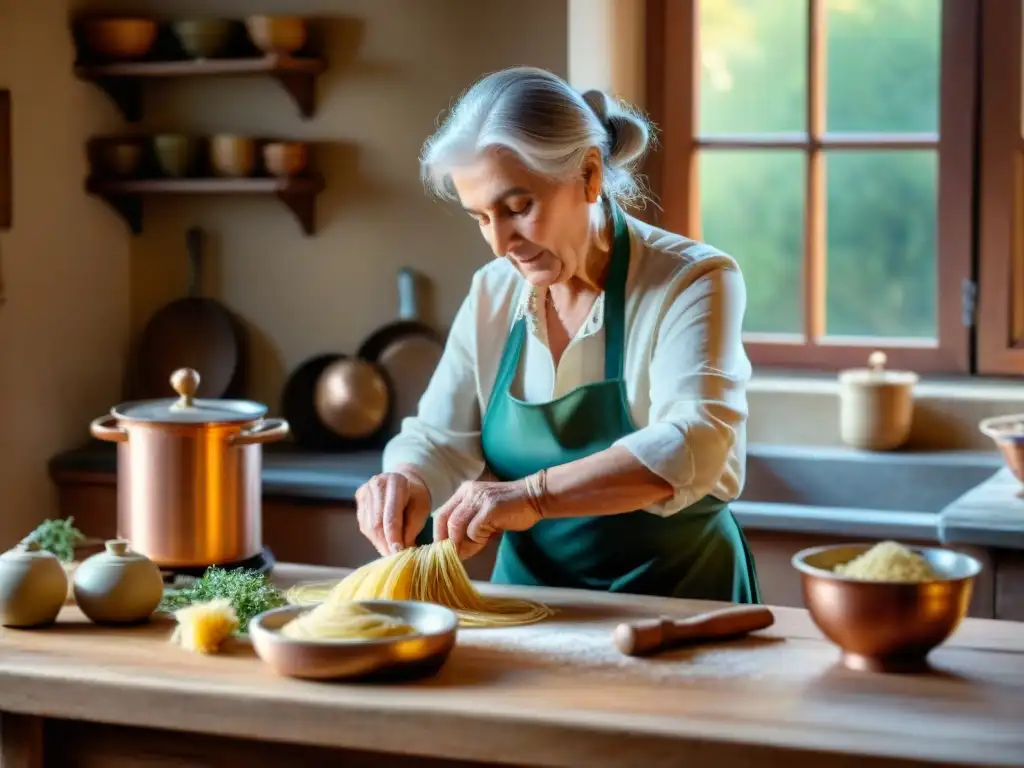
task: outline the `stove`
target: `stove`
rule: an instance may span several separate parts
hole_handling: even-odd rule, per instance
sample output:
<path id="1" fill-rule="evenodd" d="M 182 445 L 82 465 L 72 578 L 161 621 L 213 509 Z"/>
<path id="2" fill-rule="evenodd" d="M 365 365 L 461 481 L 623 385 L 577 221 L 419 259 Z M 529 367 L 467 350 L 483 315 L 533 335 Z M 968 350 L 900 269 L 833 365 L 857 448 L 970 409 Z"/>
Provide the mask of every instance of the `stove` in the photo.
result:
<path id="1" fill-rule="evenodd" d="M 276 560 L 269 548 L 264 547 L 260 553 L 248 559 L 232 563 L 215 564 L 226 570 L 254 570 L 260 573 L 269 575 L 276 564 Z M 183 577 L 187 579 L 202 577 L 208 566 L 198 566 L 194 567 L 161 568 L 165 583 L 171 583 Z"/>

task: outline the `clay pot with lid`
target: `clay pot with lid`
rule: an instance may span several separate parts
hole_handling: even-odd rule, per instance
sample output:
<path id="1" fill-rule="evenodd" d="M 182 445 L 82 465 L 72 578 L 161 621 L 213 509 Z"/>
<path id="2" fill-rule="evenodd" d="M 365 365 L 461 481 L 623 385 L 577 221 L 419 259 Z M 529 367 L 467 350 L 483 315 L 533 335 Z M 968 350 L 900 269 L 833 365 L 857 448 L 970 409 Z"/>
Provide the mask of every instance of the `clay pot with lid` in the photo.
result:
<path id="1" fill-rule="evenodd" d="M 85 559 L 74 572 L 73 591 L 76 604 L 89 619 L 97 623 L 135 623 L 147 620 L 158 606 L 163 596 L 163 579 L 159 567 L 147 557 L 131 550 L 128 541 L 121 539 L 106 541 L 105 550 Z"/>
<path id="2" fill-rule="evenodd" d="M 193 369 L 180 369 L 171 375 L 171 384 L 179 397 L 122 404 L 91 423 L 90 432 L 97 439 L 117 443 L 118 537 L 130 541 L 133 549 L 163 568 L 197 568 L 235 563 L 257 556 L 262 551 L 261 498 L 262 444 L 284 439 L 290 431 L 286 420 L 266 417 L 267 406 L 253 401 L 194 398 L 201 378 Z"/>
<path id="3" fill-rule="evenodd" d="M 911 432 L 914 406 L 914 388 L 919 378 L 915 372 L 885 369 L 887 358 L 884 352 L 876 351 L 869 356 L 867 368 L 845 370 L 840 373 L 840 436 L 844 443 L 858 449 L 880 451 L 897 449 L 907 442 Z"/>
<path id="4" fill-rule="evenodd" d="M 56 556 L 40 547 L 37 541 L 30 537 L 0 556 L 0 626 L 27 628 L 53 624 L 66 600 L 68 589 L 68 578 L 64 568 Z"/>

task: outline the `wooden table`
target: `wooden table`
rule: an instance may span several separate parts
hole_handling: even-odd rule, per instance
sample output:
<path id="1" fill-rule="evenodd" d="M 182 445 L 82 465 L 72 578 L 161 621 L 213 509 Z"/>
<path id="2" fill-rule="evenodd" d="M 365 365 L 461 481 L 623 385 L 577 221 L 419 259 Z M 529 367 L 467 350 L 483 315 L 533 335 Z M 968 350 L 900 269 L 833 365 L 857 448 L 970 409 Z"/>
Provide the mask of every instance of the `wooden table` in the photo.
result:
<path id="1" fill-rule="evenodd" d="M 620 656 L 610 645 L 609 631 L 620 618 L 661 613 L 683 616 L 714 606 L 707 603 L 553 590 L 505 589 L 487 586 L 486 591 L 510 592 L 541 599 L 561 610 L 556 619 L 530 628 L 460 631 L 458 646 L 438 677 L 417 683 L 384 685 L 311 683 L 275 677 L 241 641 L 214 658 L 189 654 L 168 643 L 171 624 L 163 620 L 125 631 L 88 625 L 73 607 L 66 608 L 57 626 L 37 631 L 0 630 L 0 699 L 3 768 L 43 765 L 100 766 L 440 765 L 637 766 L 849 765 L 1024 764 L 1024 624 L 968 619 L 950 642 L 932 654 L 934 674 L 914 676 L 883 676 L 852 673 L 836 667 L 837 651 L 821 637 L 803 610 L 779 608 L 775 626 L 748 639 L 703 646 L 644 661 Z M 281 582 L 340 577 L 343 571 L 282 564 L 276 574 Z"/>

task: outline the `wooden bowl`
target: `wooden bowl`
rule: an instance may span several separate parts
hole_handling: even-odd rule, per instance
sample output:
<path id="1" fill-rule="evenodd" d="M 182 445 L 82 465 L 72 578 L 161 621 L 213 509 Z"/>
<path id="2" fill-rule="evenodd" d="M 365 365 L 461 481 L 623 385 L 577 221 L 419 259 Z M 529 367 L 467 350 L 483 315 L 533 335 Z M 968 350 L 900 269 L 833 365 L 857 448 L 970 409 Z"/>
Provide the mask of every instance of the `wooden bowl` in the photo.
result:
<path id="1" fill-rule="evenodd" d="M 124 178 L 132 177 L 138 174 L 141 163 L 143 146 L 138 140 L 130 139 L 116 139 L 101 142 L 97 149 L 97 160 L 101 171 L 104 175 Z"/>
<path id="2" fill-rule="evenodd" d="M 86 20 L 82 26 L 85 40 L 90 50 L 98 56 L 106 59 L 129 60 L 142 58 L 150 51 L 156 39 L 158 29 L 155 20 L 143 18 L 104 18 Z"/>
<path id="3" fill-rule="evenodd" d="M 295 16 L 254 15 L 247 18 L 245 23 L 248 34 L 254 45 L 262 51 L 268 53 L 276 53 L 291 54 L 297 52 L 305 45 L 307 38 L 306 22 L 303 18 Z"/>
<path id="4" fill-rule="evenodd" d="M 196 138 L 179 134 L 164 134 L 153 137 L 153 147 L 158 167 L 163 174 L 170 177 L 185 177 L 190 175 L 194 172 L 197 165 L 200 143 Z"/>
<path id="5" fill-rule="evenodd" d="M 855 558 L 873 546 L 869 544 L 842 544 L 805 549 L 793 556 L 792 563 L 801 576 L 804 603 L 812 619 L 824 635 L 842 650 L 842 664 L 851 670 L 883 672 L 919 672 L 927 669 L 926 655 L 951 636 L 966 614 L 975 579 L 982 569 L 981 563 L 968 555 L 940 548 L 910 548 L 927 560 L 932 569 L 943 577 L 932 581 L 913 583 L 859 580 L 835 573 L 834 568 Z"/>
<path id="6" fill-rule="evenodd" d="M 292 177 L 301 175 L 307 169 L 308 159 L 308 146 L 302 142 L 271 142 L 263 146 L 263 156 L 264 164 L 269 174 L 278 177 Z"/>
<path id="7" fill-rule="evenodd" d="M 286 606 L 265 612 L 253 618 L 249 625 L 249 636 L 256 654 L 278 674 L 291 677 L 324 680 L 350 678 L 384 678 L 407 679 L 436 673 L 444 664 L 455 644 L 459 617 L 448 608 L 427 602 L 378 600 L 358 602 L 371 610 L 394 617 L 412 626 L 417 630 L 415 634 L 369 640 L 340 640 L 316 641 L 296 640 L 282 635 L 279 630 L 294 617 L 311 610 L 312 606 Z"/>
<path id="8" fill-rule="evenodd" d="M 172 23 L 171 28 L 187 55 L 196 59 L 205 59 L 214 57 L 223 52 L 230 40 L 234 27 L 231 21 L 219 19 L 194 19 L 176 21 Z"/>
<path id="9" fill-rule="evenodd" d="M 252 175 L 255 165 L 255 144 L 254 139 L 231 135 L 216 135 L 210 139 L 210 157 L 211 165 L 215 175 L 225 177 L 246 177 Z"/>

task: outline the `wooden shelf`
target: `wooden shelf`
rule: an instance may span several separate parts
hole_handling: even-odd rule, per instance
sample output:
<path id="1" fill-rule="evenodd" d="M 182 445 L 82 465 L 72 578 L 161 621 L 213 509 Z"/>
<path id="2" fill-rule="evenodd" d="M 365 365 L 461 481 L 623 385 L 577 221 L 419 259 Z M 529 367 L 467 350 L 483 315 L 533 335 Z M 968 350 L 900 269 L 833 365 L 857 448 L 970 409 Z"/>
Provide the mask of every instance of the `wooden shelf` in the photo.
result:
<path id="1" fill-rule="evenodd" d="M 326 70 L 326 60 L 320 57 L 295 57 L 277 54 L 269 54 L 261 57 L 190 60 L 149 61 L 75 66 L 75 74 L 79 79 L 95 83 L 110 97 L 126 120 L 135 122 L 141 119 L 143 84 L 145 80 L 189 77 L 210 77 L 263 75 L 275 79 L 291 97 L 304 117 L 312 117 L 316 108 L 316 84 L 318 76 Z"/>
<path id="2" fill-rule="evenodd" d="M 134 235 L 142 232 L 143 198 L 147 196 L 178 195 L 254 195 L 275 196 L 292 212 L 307 235 L 315 234 L 316 227 L 316 198 L 324 188 L 324 180 L 319 175 L 284 179 L 274 178 L 198 178 L 112 179 L 92 177 L 86 180 L 86 192 L 103 199 L 123 218 Z"/>

